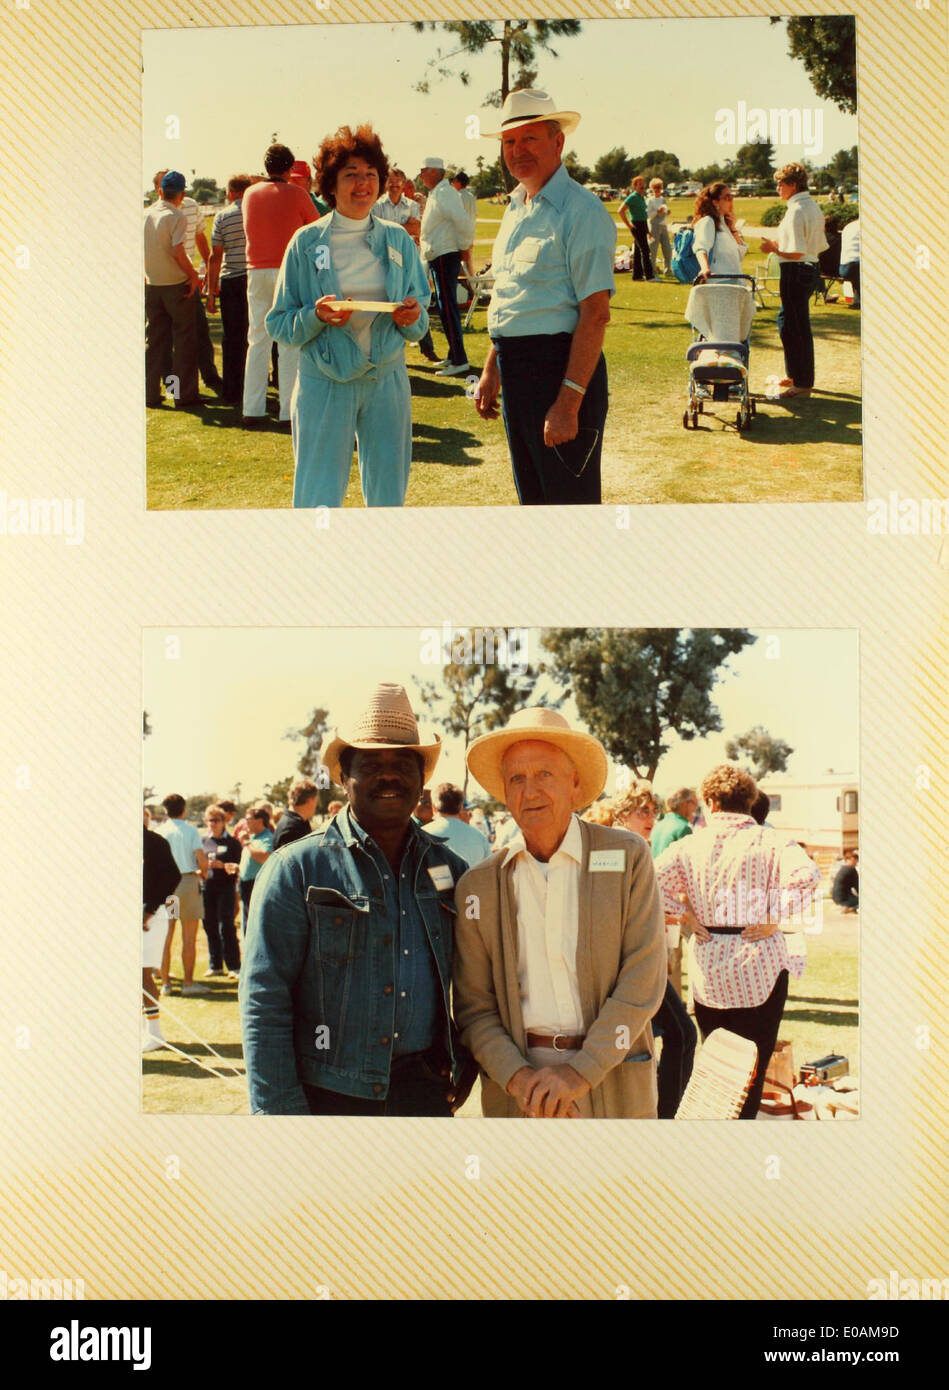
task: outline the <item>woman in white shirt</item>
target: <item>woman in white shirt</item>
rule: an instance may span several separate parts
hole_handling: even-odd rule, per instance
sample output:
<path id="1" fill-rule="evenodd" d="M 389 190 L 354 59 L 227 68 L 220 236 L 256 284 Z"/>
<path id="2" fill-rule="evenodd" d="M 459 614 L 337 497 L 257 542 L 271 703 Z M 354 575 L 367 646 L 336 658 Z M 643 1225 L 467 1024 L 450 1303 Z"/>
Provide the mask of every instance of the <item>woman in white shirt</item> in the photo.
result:
<path id="1" fill-rule="evenodd" d="M 710 275 L 741 275 L 742 263 L 747 247 L 734 223 L 733 208 L 734 195 L 726 182 L 718 181 L 703 189 L 697 198 L 693 221 L 693 249 L 701 268 L 699 282 L 704 282 Z"/>

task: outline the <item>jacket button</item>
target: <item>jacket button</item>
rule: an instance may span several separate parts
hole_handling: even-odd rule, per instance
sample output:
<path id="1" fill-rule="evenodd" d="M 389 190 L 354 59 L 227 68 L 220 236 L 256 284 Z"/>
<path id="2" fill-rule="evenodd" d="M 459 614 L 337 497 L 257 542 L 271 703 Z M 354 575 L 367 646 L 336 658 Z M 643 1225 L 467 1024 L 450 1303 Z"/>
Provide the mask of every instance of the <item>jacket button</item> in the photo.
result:
<path id="1" fill-rule="evenodd" d="M 341 916 L 336 916 L 333 920 L 333 925 L 341 925 L 343 920 Z"/>
<path id="2" fill-rule="evenodd" d="M 378 1084 L 374 1084 L 373 1089 L 376 1094 L 379 1094 L 383 1089 L 382 1085 L 377 1083 Z"/>
<path id="3" fill-rule="evenodd" d="M 392 939 L 392 935 L 387 935 L 383 937 L 383 944 L 387 946 L 391 943 Z"/>
<path id="4" fill-rule="evenodd" d="M 380 1041 L 383 1046 L 388 1046 L 390 1042 L 390 1038 L 387 1036 L 383 1036 Z"/>
<path id="5" fill-rule="evenodd" d="M 390 984 L 384 987 L 383 991 L 384 995 L 391 995 L 393 991 L 393 986 Z"/>

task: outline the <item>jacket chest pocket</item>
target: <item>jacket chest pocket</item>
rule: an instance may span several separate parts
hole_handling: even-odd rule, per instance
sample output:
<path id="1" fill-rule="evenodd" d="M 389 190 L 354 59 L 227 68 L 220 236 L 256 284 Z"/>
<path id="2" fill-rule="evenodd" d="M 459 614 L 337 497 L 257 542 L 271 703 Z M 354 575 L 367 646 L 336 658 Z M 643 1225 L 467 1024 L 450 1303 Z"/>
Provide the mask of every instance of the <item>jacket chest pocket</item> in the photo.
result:
<path id="1" fill-rule="evenodd" d="M 450 952 L 454 928 L 456 910 L 453 899 L 447 894 L 418 892 L 418 901 L 433 947 L 445 945 Z"/>
<path id="2" fill-rule="evenodd" d="M 324 966 L 344 966 L 362 957 L 366 952 L 369 918 L 368 898 L 361 896 L 348 897 L 337 890 L 310 886 L 307 891 L 307 910 L 316 940 L 316 953 Z"/>

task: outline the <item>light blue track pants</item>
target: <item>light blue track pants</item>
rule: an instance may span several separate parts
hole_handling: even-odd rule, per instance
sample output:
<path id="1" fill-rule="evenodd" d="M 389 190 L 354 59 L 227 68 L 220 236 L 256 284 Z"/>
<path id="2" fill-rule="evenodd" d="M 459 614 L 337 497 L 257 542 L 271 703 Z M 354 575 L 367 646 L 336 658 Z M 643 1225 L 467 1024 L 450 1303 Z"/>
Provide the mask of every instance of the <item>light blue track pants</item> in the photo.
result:
<path id="1" fill-rule="evenodd" d="M 362 493 L 367 506 L 403 506 L 409 477 L 412 444 L 411 390 L 404 362 L 384 375 L 342 383 L 320 376 L 299 374 L 291 402 L 292 433 L 295 463 L 293 502 L 294 508 L 341 507 L 350 477 L 353 448 L 357 444 Z"/>

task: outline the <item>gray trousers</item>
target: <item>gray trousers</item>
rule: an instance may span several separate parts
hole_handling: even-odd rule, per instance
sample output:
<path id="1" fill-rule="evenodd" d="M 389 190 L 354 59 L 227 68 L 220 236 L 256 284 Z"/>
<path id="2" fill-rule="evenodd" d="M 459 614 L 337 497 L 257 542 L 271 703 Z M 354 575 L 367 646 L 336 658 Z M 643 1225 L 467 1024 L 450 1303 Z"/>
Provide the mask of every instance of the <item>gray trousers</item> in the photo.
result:
<path id="1" fill-rule="evenodd" d="M 650 254 L 653 271 L 656 274 L 656 263 L 657 253 L 661 246 L 664 260 L 664 272 L 669 273 L 672 255 L 670 238 L 666 222 L 662 221 L 654 230 L 651 225 L 649 229 L 651 238 Z"/>
<path id="2" fill-rule="evenodd" d="M 146 381 L 146 404 L 153 406 L 161 404 L 163 370 L 166 365 L 169 345 L 172 352 L 172 374 L 175 380 L 168 391 L 182 405 L 193 404 L 198 397 L 197 337 L 194 298 L 186 295 L 187 281 L 179 284 L 145 286 L 146 331 L 145 373 Z"/>

